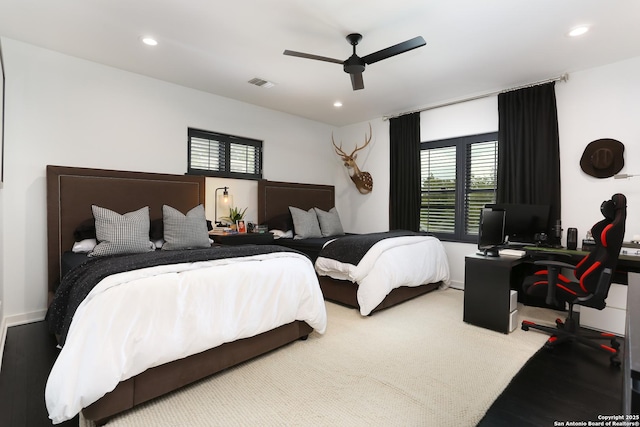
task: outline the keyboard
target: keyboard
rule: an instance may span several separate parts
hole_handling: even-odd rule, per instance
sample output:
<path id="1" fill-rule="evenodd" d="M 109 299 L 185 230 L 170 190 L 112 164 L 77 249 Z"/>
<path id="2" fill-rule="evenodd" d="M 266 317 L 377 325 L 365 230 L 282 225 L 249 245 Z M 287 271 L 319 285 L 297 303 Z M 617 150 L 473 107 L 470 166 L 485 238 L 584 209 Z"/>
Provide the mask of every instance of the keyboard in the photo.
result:
<path id="1" fill-rule="evenodd" d="M 526 251 L 522 250 L 514 249 L 503 249 L 499 250 L 499 255 L 502 256 L 519 257 L 523 257 L 526 255 Z"/>

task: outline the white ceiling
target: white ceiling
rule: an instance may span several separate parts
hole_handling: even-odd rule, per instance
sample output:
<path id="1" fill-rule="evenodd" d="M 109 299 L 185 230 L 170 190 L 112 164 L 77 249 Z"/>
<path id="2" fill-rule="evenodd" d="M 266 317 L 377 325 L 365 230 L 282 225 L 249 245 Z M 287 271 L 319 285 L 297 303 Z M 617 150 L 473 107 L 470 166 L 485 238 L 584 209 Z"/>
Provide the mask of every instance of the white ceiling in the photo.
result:
<path id="1" fill-rule="evenodd" d="M 337 126 L 341 126 L 454 100 L 511 88 L 640 55 L 640 1 L 634 0 L 360 0 L 239 0 L 233 1 L 181 0 L 0 0 L 0 35 L 144 75 Z M 353 92 L 348 74 L 337 64 L 282 55 L 286 49 L 340 59 L 351 56 L 351 47 L 344 37 L 354 31 L 365 36 L 357 48 L 358 55 L 363 56 L 417 36 L 424 36 L 427 46 L 369 65 L 363 74 L 365 89 Z M 572 27 L 589 24 L 592 30 L 580 38 L 570 38 L 566 34 Z M 255 76 L 272 82 L 276 85 L 268 90 L 246 83 Z M 140 38 L 147 35 L 155 37 L 160 44 L 154 48 L 141 44 Z M 332 106 L 337 99 L 344 104 L 340 109 Z"/>

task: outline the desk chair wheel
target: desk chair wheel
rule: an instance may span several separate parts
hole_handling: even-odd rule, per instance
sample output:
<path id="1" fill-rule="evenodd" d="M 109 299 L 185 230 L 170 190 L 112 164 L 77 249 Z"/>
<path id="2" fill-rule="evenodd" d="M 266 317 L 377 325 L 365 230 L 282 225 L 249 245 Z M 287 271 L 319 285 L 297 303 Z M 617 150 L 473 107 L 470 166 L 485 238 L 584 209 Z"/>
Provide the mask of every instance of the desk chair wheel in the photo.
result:
<path id="1" fill-rule="evenodd" d="M 534 322 L 528 322 L 530 321 L 523 320 L 521 324 L 521 329 L 524 331 L 528 331 L 529 329 L 529 324 L 531 324 Z"/>
<path id="2" fill-rule="evenodd" d="M 559 337 L 555 335 L 551 335 L 545 343 L 543 347 L 547 350 L 551 351 L 555 349 L 556 348 L 556 344 L 558 344 Z"/>
<path id="3" fill-rule="evenodd" d="M 611 347 L 615 349 L 618 353 L 620 347 L 620 343 L 617 341 L 615 337 L 611 339 L 610 343 Z"/>
<path id="4" fill-rule="evenodd" d="M 621 362 L 617 355 L 610 357 L 610 365 L 615 368 L 620 368 L 621 366 Z"/>

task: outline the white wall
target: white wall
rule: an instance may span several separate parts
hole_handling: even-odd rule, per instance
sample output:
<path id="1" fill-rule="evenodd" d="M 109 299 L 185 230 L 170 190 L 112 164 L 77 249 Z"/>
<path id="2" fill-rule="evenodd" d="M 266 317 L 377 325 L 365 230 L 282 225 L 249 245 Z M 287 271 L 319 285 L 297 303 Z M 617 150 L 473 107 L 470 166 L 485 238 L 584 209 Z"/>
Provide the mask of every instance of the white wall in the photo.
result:
<path id="1" fill-rule="evenodd" d="M 6 322 L 4 314 L 4 306 L 3 302 L 4 298 L 4 279 L 2 274 L 0 274 L 0 365 L 2 360 L 4 346 L 6 335 Z M 3 186 L 0 182 L 0 271 L 4 271 L 4 246 L 3 242 L 4 228 L 3 214 L 4 198 L 4 192 L 2 189 Z"/>
<path id="2" fill-rule="evenodd" d="M 325 143 L 332 149 L 333 157 L 331 161 L 332 168 L 331 172 L 335 182 L 336 192 L 336 207 L 340 215 L 341 221 L 346 232 L 359 233 L 384 231 L 388 230 L 389 218 L 388 206 L 389 186 L 389 123 L 380 119 L 373 119 L 369 122 L 365 122 L 345 127 L 335 131 L 334 138 L 336 145 L 342 144 L 343 151 L 350 153 L 355 149 L 356 145 L 362 147 L 365 142 L 365 135 L 369 135 L 369 124 L 371 124 L 372 134 L 371 141 L 368 146 L 357 154 L 356 162 L 360 170 L 369 172 L 373 179 L 373 190 L 368 194 L 362 194 L 358 192 L 340 158 L 333 150 L 330 139 Z"/>
<path id="3" fill-rule="evenodd" d="M 12 203 L 0 203 L 0 218 L 3 222 L 0 248 L 11 248 L 1 253 L 2 309 L 9 325 L 43 318 L 46 305 L 46 238 L 45 169 L 47 164 L 181 174 L 187 171 L 187 127 L 193 127 L 264 140 L 264 175 L 265 179 L 331 184 L 334 178 L 325 170 L 333 156 L 330 145 L 325 144 L 333 129 L 327 125 L 186 88 L 68 56 L 13 40 L 2 38 L 6 76 L 5 181 L 1 199 Z M 242 193 L 256 183 L 236 180 L 216 180 L 212 186 L 230 186 L 236 204 L 249 207 L 249 216 L 255 215 L 258 196 Z M 213 218 L 213 201 L 207 203 L 207 213 Z"/>
<path id="4" fill-rule="evenodd" d="M 599 214 L 599 207 L 602 201 L 619 192 L 627 196 L 628 208 L 625 241 L 640 233 L 640 177 L 621 180 L 593 178 L 581 171 L 579 162 L 585 148 L 589 142 L 602 138 L 614 138 L 625 145 L 625 165 L 620 173 L 640 174 L 640 78 L 640 56 L 630 60 L 571 74 L 568 83 L 556 85 L 561 151 L 562 217 L 565 239 L 567 227 L 577 227 L 580 240 L 585 237 L 586 231 L 603 217 Z"/>
<path id="5" fill-rule="evenodd" d="M 184 173 L 186 169 L 186 129 L 190 126 L 264 140 L 264 177 L 268 179 L 336 185 L 336 203 L 347 232 L 379 231 L 388 229 L 389 156 L 389 122 L 372 118 L 373 139 L 369 147 L 358 155 L 358 165 L 373 175 L 374 191 L 366 196 L 358 193 L 331 145 L 331 131 L 347 151 L 363 142 L 369 121 L 335 130 L 326 125 L 163 82 L 60 54 L 9 39 L 2 39 L 7 78 L 5 132 L 5 182 L 0 197 L 0 291 L 2 318 L 13 324 L 42 318 L 46 303 L 46 256 L 45 165 L 50 164 L 172 173 Z M 639 98 L 640 58 L 571 74 L 569 82 L 556 84 L 559 111 L 562 175 L 563 225 L 577 227 L 581 236 L 599 218 L 597 210 L 601 201 L 620 190 L 629 198 L 629 216 L 626 239 L 640 232 L 638 217 L 640 177 L 622 181 L 610 179 L 600 180 L 586 176 L 579 168 L 579 159 L 585 146 L 592 140 L 604 137 L 618 138 L 626 147 L 624 172 L 640 174 L 640 166 L 636 160 L 640 151 Z M 422 140 L 431 140 L 497 130 L 497 100 L 493 97 L 424 112 L 421 116 Z M 254 182 L 208 179 L 209 197 L 215 187 L 229 185 L 236 206 L 248 207 L 248 220 L 255 216 Z M 474 244 L 445 243 L 454 282 L 461 286 L 464 278 L 464 255 L 475 251 Z M 206 206 L 209 219 L 213 217 L 212 201 Z"/>
<path id="6" fill-rule="evenodd" d="M 566 244 L 566 228 L 577 227 L 580 240 L 593 224 L 600 220 L 599 207 L 601 202 L 617 192 L 625 194 L 628 200 L 628 212 L 626 242 L 640 233 L 640 177 L 621 180 L 592 178 L 581 171 L 579 163 L 583 150 L 589 142 L 601 138 L 616 138 L 625 145 L 625 166 L 622 173 L 640 174 L 640 83 L 640 57 L 597 68 L 573 73 L 567 83 L 556 83 L 560 144 L 562 199 L 563 244 Z M 339 169 L 344 169 L 336 156 L 334 163 L 339 172 L 336 176 L 337 206 L 347 230 L 355 232 L 379 231 L 388 229 L 389 149 L 388 121 L 372 120 L 374 139 L 359 163 L 374 176 L 374 191 L 368 196 L 359 195 L 345 173 Z M 498 130 L 497 95 L 479 100 L 421 112 L 421 141 L 427 141 Z M 475 252 L 475 244 L 444 242 L 451 268 L 452 286 L 463 287 L 464 277 L 464 255 Z M 362 140 L 364 131 L 369 129 L 367 122 L 339 129 L 345 148 Z"/>

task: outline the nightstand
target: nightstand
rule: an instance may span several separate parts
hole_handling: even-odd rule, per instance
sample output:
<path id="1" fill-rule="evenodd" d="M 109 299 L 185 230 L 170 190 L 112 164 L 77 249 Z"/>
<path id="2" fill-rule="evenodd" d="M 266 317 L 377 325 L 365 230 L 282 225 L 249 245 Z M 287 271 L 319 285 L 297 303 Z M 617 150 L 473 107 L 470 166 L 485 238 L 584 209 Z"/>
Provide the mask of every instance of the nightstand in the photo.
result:
<path id="1" fill-rule="evenodd" d="M 273 244 L 274 241 L 273 234 L 269 233 L 236 233 L 234 234 L 226 234 L 222 235 L 218 234 L 209 234 L 210 238 L 214 240 L 215 243 L 226 245 L 258 244 L 263 245 Z"/>

